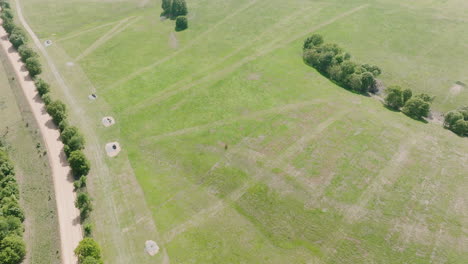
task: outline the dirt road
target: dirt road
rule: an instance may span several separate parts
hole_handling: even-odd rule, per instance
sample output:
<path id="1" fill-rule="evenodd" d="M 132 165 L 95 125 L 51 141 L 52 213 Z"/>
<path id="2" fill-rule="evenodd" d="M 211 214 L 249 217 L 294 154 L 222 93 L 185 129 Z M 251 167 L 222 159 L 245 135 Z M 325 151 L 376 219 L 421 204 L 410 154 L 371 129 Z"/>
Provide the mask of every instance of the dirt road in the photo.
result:
<path id="1" fill-rule="evenodd" d="M 63 145 L 59 138 L 59 131 L 53 123 L 51 118 L 45 110 L 45 106 L 38 94 L 34 84 L 20 59 L 19 55 L 8 40 L 7 35 L 3 27 L 0 27 L 0 40 L 3 52 L 6 53 L 13 68 L 16 74 L 15 78 L 17 79 L 30 106 L 37 123 L 46 146 L 49 161 L 52 172 L 55 193 L 57 204 L 57 210 L 60 230 L 61 250 L 62 263 L 67 264 L 73 264 L 78 263 L 73 251 L 82 238 L 82 231 L 79 219 L 79 211 L 74 207 L 75 196 L 72 175 L 63 150 Z"/>

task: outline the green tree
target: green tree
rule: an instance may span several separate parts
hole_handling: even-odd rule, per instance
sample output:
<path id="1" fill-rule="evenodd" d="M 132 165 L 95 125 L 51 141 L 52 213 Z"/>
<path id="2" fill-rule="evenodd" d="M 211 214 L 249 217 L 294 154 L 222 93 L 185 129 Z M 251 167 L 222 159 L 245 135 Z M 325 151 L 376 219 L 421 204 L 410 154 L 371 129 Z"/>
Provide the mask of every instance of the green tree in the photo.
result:
<path id="1" fill-rule="evenodd" d="M 11 235 L 4 238 L 0 243 L 0 263 L 5 264 L 17 264 L 21 263 L 24 257 L 26 252 L 25 245 L 22 238 L 16 235 Z"/>
<path id="2" fill-rule="evenodd" d="M 361 80 L 362 84 L 361 93 L 366 93 L 372 90 L 373 90 L 373 88 L 376 84 L 376 82 L 373 75 L 369 72 L 365 72 L 361 74 Z"/>
<path id="3" fill-rule="evenodd" d="M 162 4 L 161 6 L 163 10 L 163 15 L 169 15 L 171 14 L 172 0 L 162 0 Z"/>
<path id="4" fill-rule="evenodd" d="M 313 34 L 313 35 L 307 38 L 304 42 L 303 49 L 308 49 L 322 45 L 324 41 L 323 37 L 319 34 Z"/>
<path id="5" fill-rule="evenodd" d="M 35 81 L 35 85 L 39 94 L 41 97 L 45 94 L 49 93 L 50 89 L 50 88 L 49 84 L 44 81 L 45 80 L 39 79 Z"/>
<path id="6" fill-rule="evenodd" d="M 89 237 L 87 237 L 80 241 L 80 242 L 76 249 L 74 251 L 75 255 L 78 257 L 78 261 L 82 264 L 84 264 L 83 263 L 87 257 L 91 257 L 97 260 L 101 260 L 101 250 L 99 246 L 95 240 Z"/>
<path id="7" fill-rule="evenodd" d="M 402 109 L 402 112 L 408 116 L 409 116 L 415 119 L 420 120 L 429 115 L 430 109 L 430 104 L 426 101 L 418 97 L 415 97 L 408 100 Z"/>
<path id="8" fill-rule="evenodd" d="M 356 92 L 361 92 L 362 90 L 362 79 L 360 74 L 352 73 L 354 74 L 352 74 L 348 76 L 348 80 L 347 82 L 350 89 Z"/>
<path id="9" fill-rule="evenodd" d="M 444 117 L 444 127 L 451 129 L 455 124 L 458 120 L 463 120 L 464 118 L 463 114 L 461 113 L 457 110 L 455 110 L 448 112 Z"/>
<path id="10" fill-rule="evenodd" d="M 66 105 L 62 102 L 58 100 L 51 102 L 47 105 L 46 109 L 49 114 L 50 114 L 55 124 L 57 125 L 61 122 L 67 118 L 67 112 Z"/>
<path id="11" fill-rule="evenodd" d="M 49 93 L 45 93 L 47 94 L 42 95 L 42 99 L 46 106 L 46 109 L 47 107 L 52 101 L 52 100 Z"/>
<path id="12" fill-rule="evenodd" d="M 76 151 L 71 152 L 68 159 L 69 162 L 72 170 L 74 174 L 77 178 L 88 175 L 90 168 L 90 164 L 83 152 L 79 150 L 74 150 Z"/>
<path id="13" fill-rule="evenodd" d="M 27 60 L 28 58 L 35 57 L 37 56 L 36 52 L 32 49 L 26 45 L 23 45 L 19 47 L 18 51 L 23 62 Z"/>
<path id="14" fill-rule="evenodd" d="M 435 98 L 435 97 L 429 95 L 424 93 L 414 96 L 428 103 L 432 103 Z"/>
<path id="15" fill-rule="evenodd" d="M 81 216 L 83 219 L 87 217 L 92 210 L 92 204 L 91 199 L 87 193 L 83 192 L 82 192 L 80 193 L 79 193 L 75 202 L 75 205 L 80 211 Z"/>
<path id="16" fill-rule="evenodd" d="M 9 37 L 10 42 L 11 42 L 16 49 L 17 49 L 22 45 L 27 42 L 27 39 L 23 31 L 19 28 L 15 27 L 12 31 Z"/>
<path id="17" fill-rule="evenodd" d="M 172 2 L 171 13 L 172 17 L 185 16 L 186 16 L 188 12 L 187 7 L 185 0 L 173 0 Z"/>
<path id="18" fill-rule="evenodd" d="M 33 77 L 41 73 L 42 71 L 42 66 L 38 59 L 35 57 L 29 57 L 25 62 L 26 69 L 27 69 L 32 77 Z"/>
<path id="19" fill-rule="evenodd" d="M 6 8 L 8 9 L 4 9 L 3 7 L 1 18 L 3 19 L 7 18 L 5 19 L 13 19 L 13 14 L 10 9 Z"/>
<path id="20" fill-rule="evenodd" d="M 462 119 L 458 120 L 457 120 L 452 127 L 452 131 L 461 136 L 468 136 L 468 121 L 466 121 Z"/>
<path id="21" fill-rule="evenodd" d="M 387 88 L 386 87 L 385 93 L 386 91 L 385 103 L 387 106 L 395 110 L 399 110 L 404 104 L 403 97 L 403 92 L 400 86 L 391 86 Z"/>
<path id="22" fill-rule="evenodd" d="M 412 98 L 412 91 L 409 89 L 405 89 L 404 91 L 403 89 L 402 96 L 403 100 L 403 104 L 405 104 L 408 100 Z"/>
<path id="23" fill-rule="evenodd" d="M 11 34 L 16 27 L 16 25 L 15 25 L 13 20 L 11 19 L 4 19 L 3 22 L 3 26 L 5 30 L 8 34 Z"/>
<path id="24" fill-rule="evenodd" d="M 182 31 L 188 28 L 188 21 L 186 17 L 184 16 L 178 16 L 176 19 L 176 25 L 175 30 L 178 31 Z"/>

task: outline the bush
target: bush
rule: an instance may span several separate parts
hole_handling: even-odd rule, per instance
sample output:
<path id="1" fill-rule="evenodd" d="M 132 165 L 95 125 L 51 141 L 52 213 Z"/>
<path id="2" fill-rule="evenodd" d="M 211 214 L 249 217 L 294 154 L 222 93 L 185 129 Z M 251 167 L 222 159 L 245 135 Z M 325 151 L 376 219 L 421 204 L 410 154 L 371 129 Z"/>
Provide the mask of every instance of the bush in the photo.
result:
<path id="1" fill-rule="evenodd" d="M 184 16 L 187 15 L 188 12 L 187 7 L 185 0 L 173 0 L 172 2 L 171 13 L 172 17 Z"/>
<path id="2" fill-rule="evenodd" d="M 85 156 L 82 151 L 78 150 L 74 150 L 76 151 L 71 152 L 68 159 L 69 162 L 72 170 L 76 178 L 79 178 L 88 174 L 90 169 L 90 164 L 86 157 Z"/>
<path id="3" fill-rule="evenodd" d="M 86 184 L 87 176 L 81 176 L 78 180 L 74 181 L 74 187 L 77 191 L 78 190 L 82 188 L 86 187 Z"/>
<path id="4" fill-rule="evenodd" d="M 17 264 L 21 263 L 25 255 L 26 251 L 24 241 L 23 243 L 22 238 L 16 235 L 12 235 L 4 238 L 0 243 L 0 263 L 5 264 Z"/>
<path id="5" fill-rule="evenodd" d="M 461 136 L 468 136 L 468 108 L 463 107 L 456 110 L 451 111 L 446 114 L 444 118 L 444 127 L 448 129 Z"/>
<path id="6" fill-rule="evenodd" d="M 182 31 L 188 28 L 188 21 L 186 17 L 184 16 L 178 16 L 176 20 L 176 25 L 175 30 L 178 31 Z"/>
<path id="7" fill-rule="evenodd" d="M 12 30 L 12 31 L 9 37 L 9 39 L 13 46 L 17 49 L 21 46 L 27 42 L 27 40 L 26 36 L 22 30 L 20 28 L 16 27 Z"/>
<path id="8" fill-rule="evenodd" d="M 171 14 L 172 0 L 162 0 L 161 9 L 162 7 L 163 11 L 162 15 L 169 15 Z"/>
<path id="9" fill-rule="evenodd" d="M 35 51 L 26 45 L 23 45 L 19 47 L 18 51 L 21 58 L 24 63 L 28 58 L 34 57 L 37 57 L 37 55 Z"/>
<path id="10" fill-rule="evenodd" d="M 35 81 L 35 85 L 39 94 L 41 97 L 45 94 L 46 94 L 50 91 L 50 87 L 48 83 L 41 79 L 39 79 Z"/>
<path id="11" fill-rule="evenodd" d="M 13 14 L 10 9 L 6 8 L 8 9 L 2 8 L 1 17 L 3 19 L 13 19 Z"/>
<path id="12" fill-rule="evenodd" d="M 57 125 L 61 122 L 66 119 L 67 116 L 66 107 L 64 103 L 58 100 L 51 102 L 47 105 L 46 109 L 47 111 L 51 116 L 55 124 Z"/>
<path id="13" fill-rule="evenodd" d="M 92 206 L 91 199 L 87 193 L 83 192 L 79 193 L 75 202 L 75 206 L 80 210 L 80 214 L 82 218 L 83 219 L 87 218 L 92 210 Z"/>
<path id="14" fill-rule="evenodd" d="M 42 66 L 37 57 L 29 57 L 25 62 L 26 69 L 28 70 L 30 75 L 33 77 L 34 77 L 42 72 Z"/>
<path id="15" fill-rule="evenodd" d="M 52 101 L 49 93 L 45 93 L 47 94 L 42 95 L 42 99 L 44 102 L 46 106 L 46 109 L 47 107 L 51 102 Z"/>
<path id="16" fill-rule="evenodd" d="M 79 264 L 83 264 L 85 260 L 89 257 L 93 258 L 97 261 L 99 261 L 96 263 L 102 263 L 101 256 L 101 250 L 99 246 L 95 240 L 89 237 L 86 237 L 81 241 L 75 250 L 75 254 L 78 258 Z"/>
<path id="17" fill-rule="evenodd" d="M 90 237 L 92 234 L 93 227 L 92 224 L 88 223 L 86 223 L 83 228 L 84 228 L 84 233 L 85 237 Z"/>
<path id="18" fill-rule="evenodd" d="M 322 45 L 324 41 L 322 36 L 318 34 L 313 34 L 313 35 L 307 38 L 304 42 L 303 49 L 310 49 L 314 47 L 316 47 Z"/>
<path id="19" fill-rule="evenodd" d="M 402 112 L 408 116 L 414 119 L 421 120 L 429 115 L 430 109 L 430 104 L 424 100 L 420 98 L 416 97 L 413 98 L 408 100 L 402 109 Z"/>
<path id="20" fill-rule="evenodd" d="M 10 35 L 16 27 L 16 25 L 15 25 L 13 20 L 11 19 L 6 19 L 6 17 L 3 21 L 3 26 L 6 32 Z"/>

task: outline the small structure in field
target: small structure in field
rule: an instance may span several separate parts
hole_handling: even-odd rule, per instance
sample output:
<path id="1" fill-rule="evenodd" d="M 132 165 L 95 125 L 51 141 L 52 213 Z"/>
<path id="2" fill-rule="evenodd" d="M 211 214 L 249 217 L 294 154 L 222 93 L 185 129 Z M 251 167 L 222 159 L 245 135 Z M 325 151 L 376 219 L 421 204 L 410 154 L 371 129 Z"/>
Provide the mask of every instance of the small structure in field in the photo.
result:
<path id="1" fill-rule="evenodd" d="M 107 116 L 109 117 L 104 117 L 102 120 L 102 124 L 106 127 L 107 127 L 111 126 L 115 124 L 115 121 L 113 117 Z"/>
<path id="2" fill-rule="evenodd" d="M 110 157 L 114 157 L 118 155 L 121 150 L 120 146 L 118 142 L 109 142 L 111 143 L 107 143 L 105 147 L 107 155 Z"/>
<path id="3" fill-rule="evenodd" d="M 156 242 L 152 241 L 153 240 L 149 240 L 145 242 L 145 251 L 151 256 L 152 256 L 156 255 L 159 251 L 159 247 Z"/>

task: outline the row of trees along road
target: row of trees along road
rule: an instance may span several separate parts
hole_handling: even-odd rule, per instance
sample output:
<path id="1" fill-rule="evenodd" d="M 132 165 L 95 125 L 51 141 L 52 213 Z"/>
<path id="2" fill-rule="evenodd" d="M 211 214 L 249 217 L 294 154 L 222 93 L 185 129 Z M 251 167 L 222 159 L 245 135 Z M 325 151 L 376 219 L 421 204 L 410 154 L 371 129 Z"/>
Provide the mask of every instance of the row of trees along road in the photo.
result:
<path id="1" fill-rule="evenodd" d="M 74 185 L 78 194 L 74 205 L 79 209 L 85 237 L 80 243 L 75 252 L 78 258 L 80 264 L 103 264 L 99 246 L 92 238 L 92 226 L 89 220 L 89 215 L 92 210 L 92 200 L 87 191 L 86 184 L 86 179 L 90 169 L 90 163 L 83 151 L 85 147 L 85 139 L 77 127 L 69 125 L 67 109 L 66 105 L 60 100 L 52 100 L 49 84 L 38 76 L 42 71 L 42 67 L 39 61 L 37 53 L 27 45 L 28 39 L 23 30 L 14 24 L 13 14 L 10 8 L 10 4 L 5 0 L 0 0 L 0 6 L 2 9 L 0 16 L 3 21 L 3 26 L 9 35 L 9 39 L 12 44 L 17 50 L 29 73 L 35 82 L 35 85 L 39 94 L 46 106 L 46 110 L 52 118 L 53 121 L 60 131 L 61 139 L 64 145 L 64 151 L 66 155 L 75 179 Z M 2 257 L 0 254 L 0 264 L 20 263 L 2 261 Z M 0 215 L 0 230 L 2 227 L 2 220 Z M 2 247 L 0 242 L 0 248 Z"/>

